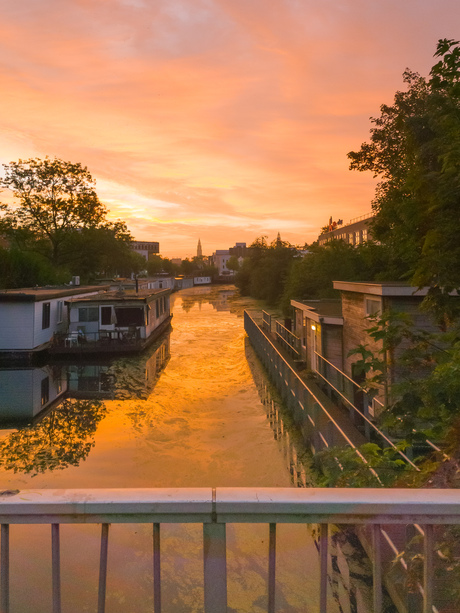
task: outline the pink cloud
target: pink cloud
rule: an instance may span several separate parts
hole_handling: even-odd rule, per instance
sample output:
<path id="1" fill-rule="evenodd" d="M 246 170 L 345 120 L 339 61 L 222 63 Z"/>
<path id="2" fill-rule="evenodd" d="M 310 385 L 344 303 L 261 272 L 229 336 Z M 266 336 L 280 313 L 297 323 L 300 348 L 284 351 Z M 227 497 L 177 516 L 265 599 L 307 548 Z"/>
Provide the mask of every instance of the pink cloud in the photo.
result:
<path id="1" fill-rule="evenodd" d="M 278 226 L 293 243 L 312 242 L 330 214 L 346 219 L 368 212 L 375 182 L 369 176 L 348 172 L 347 151 L 358 148 L 368 135 L 370 115 L 378 115 L 380 103 L 391 102 L 395 90 L 402 87 L 401 74 L 407 65 L 427 75 L 438 37 L 455 37 L 457 3 L 453 0 L 420 1 L 368 3 L 363 0 L 302 0 L 158 0 L 69 0 L 25 1 L 3 6 L 0 27 L 0 76 L 3 85 L 0 109 L 3 160 L 32 155 L 53 155 L 85 163 L 100 182 L 99 195 L 110 206 L 112 217 L 123 216 L 138 239 L 159 239 L 163 253 L 173 255 L 194 251 L 198 236 L 213 250 L 269 233 Z"/>

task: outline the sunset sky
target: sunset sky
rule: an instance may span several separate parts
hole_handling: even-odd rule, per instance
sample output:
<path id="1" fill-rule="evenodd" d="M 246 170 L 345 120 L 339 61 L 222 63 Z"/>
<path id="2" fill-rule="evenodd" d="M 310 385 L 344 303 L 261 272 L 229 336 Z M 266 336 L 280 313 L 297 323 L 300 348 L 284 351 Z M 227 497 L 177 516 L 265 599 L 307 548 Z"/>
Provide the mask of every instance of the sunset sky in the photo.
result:
<path id="1" fill-rule="evenodd" d="M 0 161 L 4 163 L 21 158 L 52 156 L 85 164 L 96 179 L 99 197 L 110 211 L 110 217 L 124 219 L 136 240 L 159 240 L 161 254 L 168 257 L 194 256 L 199 237 L 205 254 L 265 235 L 272 241 L 279 230 L 282 238 L 296 244 L 313 241 L 330 216 L 346 221 L 368 212 L 375 184 L 371 176 L 349 171 L 346 155 L 368 138 L 371 117 L 379 114 L 380 103 L 391 103 L 395 90 L 404 88 L 401 76 L 406 66 L 427 76 L 438 39 L 460 37 L 460 6 L 457 0 L 117 0 L 0 0 L 0 59 L 2 86 L 0 101 Z"/>

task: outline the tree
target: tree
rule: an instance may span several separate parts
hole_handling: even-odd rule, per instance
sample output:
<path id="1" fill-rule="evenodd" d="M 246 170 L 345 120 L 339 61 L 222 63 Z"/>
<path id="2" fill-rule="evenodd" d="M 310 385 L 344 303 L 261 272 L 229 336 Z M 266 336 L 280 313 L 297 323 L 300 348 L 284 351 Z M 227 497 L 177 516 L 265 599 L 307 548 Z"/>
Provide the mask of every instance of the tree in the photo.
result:
<path id="1" fill-rule="evenodd" d="M 403 81 L 409 86 L 405 92 L 397 92 L 392 106 L 381 105 L 381 117 L 371 119 L 373 126 L 369 143 L 363 143 L 360 150 L 348 154 L 351 169 L 371 172 L 380 179 L 372 205 L 375 213 L 372 229 L 375 238 L 388 246 L 400 264 L 399 277 L 409 279 L 414 286 L 430 286 L 428 303 L 444 323 L 453 317 L 452 302 L 446 298 L 453 289 L 460 289 L 460 245 L 456 224 L 460 202 L 460 49 L 458 40 L 439 40 L 435 56 L 441 59 L 430 71 L 430 78 L 426 79 L 406 69 Z"/>
<path id="2" fill-rule="evenodd" d="M 179 267 L 173 263 L 170 259 L 161 257 L 160 255 L 151 255 L 149 259 L 146 264 L 146 267 L 148 275 L 155 275 L 163 273 L 166 273 L 171 275 L 175 275 L 179 269 Z"/>
<path id="3" fill-rule="evenodd" d="M 85 230 L 104 227 L 109 229 L 110 225 L 106 220 L 106 208 L 100 203 L 95 190 L 95 182 L 87 169 L 80 164 L 47 157 L 43 160 L 37 158 L 4 164 L 5 176 L 0 182 L 2 188 L 11 190 L 18 202 L 15 207 L 4 207 L 4 216 L 2 221 L 3 229 L 17 241 L 24 243 L 47 256 L 55 266 L 66 264 L 64 245 L 71 234 Z"/>
<path id="4" fill-rule="evenodd" d="M 357 246 L 353 246 L 341 240 L 334 240 L 324 245 L 314 244 L 309 247 L 309 253 L 303 257 L 295 259 L 289 273 L 283 296 L 282 305 L 286 312 L 290 308 L 290 299 L 322 299 L 339 298 L 339 292 L 333 288 L 333 281 L 377 281 L 392 280 L 393 274 L 392 262 L 393 258 L 385 246 L 376 244 L 370 241 Z"/>
<path id="5" fill-rule="evenodd" d="M 7 250 L 0 247 L 0 288 L 5 289 L 31 287 L 38 285 L 42 285 L 62 283 L 68 280 L 68 275 L 63 277 L 61 271 L 54 269 L 48 260 L 39 254 L 24 252 L 16 248 Z"/>
<path id="6" fill-rule="evenodd" d="M 250 255 L 243 262 L 235 277 L 235 283 L 243 295 L 250 295 L 255 298 L 263 300 L 272 305 L 278 303 L 283 293 L 288 274 L 296 253 L 289 243 L 279 240 L 275 240 L 268 246 L 266 237 L 262 236 L 252 243 L 249 251 Z"/>
<path id="7" fill-rule="evenodd" d="M 233 255 L 228 260 L 226 264 L 227 269 L 237 272 L 240 268 L 240 264 L 238 259 L 237 256 Z"/>

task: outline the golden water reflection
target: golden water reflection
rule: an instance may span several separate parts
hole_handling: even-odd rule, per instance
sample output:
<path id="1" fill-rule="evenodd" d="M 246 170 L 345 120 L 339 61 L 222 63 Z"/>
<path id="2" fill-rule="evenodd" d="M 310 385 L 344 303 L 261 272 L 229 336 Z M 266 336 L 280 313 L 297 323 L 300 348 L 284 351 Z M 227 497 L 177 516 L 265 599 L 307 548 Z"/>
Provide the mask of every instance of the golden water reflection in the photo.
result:
<path id="1" fill-rule="evenodd" d="M 300 450 L 286 420 L 264 392 L 262 371 L 244 336 L 242 313 L 255 302 L 237 297 L 232 288 L 205 288 L 184 290 L 172 296 L 173 332 L 144 355 L 103 364 L 62 366 L 62 386 L 67 398 L 29 427 L 4 431 L 3 454 L 0 467 L 2 484 L 9 489 L 36 488 L 256 486 L 282 487 L 309 485 Z M 152 527 L 147 525 L 111 526 L 107 609 L 108 613 L 152 611 Z M 202 526 L 191 525 L 162 525 L 162 596 L 164 613 L 200 613 L 203 609 Z M 261 613 L 267 610 L 267 567 L 268 525 L 228 526 L 229 612 Z M 277 611 L 281 613 L 314 612 L 318 608 L 317 555 L 310 528 L 301 525 L 279 527 L 277 567 Z M 12 528 L 11 551 L 12 611 L 45 613 L 50 610 L 49 529 L 30 527 Z M 63 610 L 70 613 L 96 610 L 100 526 L 63 526 L 61 540 Z M 53 422 L 63 422 L 62 436 L 53 431 Z M 340 610 L 334 599 L 328 610 L 334 613 Z M 27 590 L 22 589 L 25 575 L 30 585 Z M 14 459 L 20 453 L 22 440 L 23 457 Z"/>

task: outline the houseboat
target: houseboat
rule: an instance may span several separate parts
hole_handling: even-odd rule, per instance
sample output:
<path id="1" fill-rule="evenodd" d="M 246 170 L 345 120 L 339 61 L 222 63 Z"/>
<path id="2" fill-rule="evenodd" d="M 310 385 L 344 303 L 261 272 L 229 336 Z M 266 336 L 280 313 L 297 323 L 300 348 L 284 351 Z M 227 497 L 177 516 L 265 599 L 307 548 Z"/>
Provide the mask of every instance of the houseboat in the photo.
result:
<path id="1" fill-rule="evenodd" d="M 57 287 L 30 288 L 0 291 L 0 361 L 17 360 L 23 362 L 33 361 L 35 357 L 50 354 L 93 354 L 130 353 L 140 351 L 155 341 L 168 326 L 171 320 L 169 296 L 171 289 L 136 289 L 125 290 L 122 286 L 117 290 L 111 290 L 110 285 L 88 286 L 65 285 Z"/>
<path id="2" fill-rule="evenodd" d="M 157 339 L 168 327 L 171 321 L 170 304 L 170 289 L 148 290 L 126 290 L 121 288 L 116 291 L 106 291 L 93 295 L 72 297 L 65 302 L 69 322 L 67 331 L 63 334 L 55 334 L 48 352 L 53 355 L 126 354 L 142 351 Z"/>
<path id="3" fill-rule="evenodd" d="M 29 360 L 48 349 L 56 335 L 67 335 L 69 323 L 68 313 L 65 303 L 75 297 L 82 297 L 97 294 L 111 286 L 84 286 L 68 284 L 70 285 L 5 290 L 0 291 L 0 359 L 13 360 Z"/>

